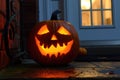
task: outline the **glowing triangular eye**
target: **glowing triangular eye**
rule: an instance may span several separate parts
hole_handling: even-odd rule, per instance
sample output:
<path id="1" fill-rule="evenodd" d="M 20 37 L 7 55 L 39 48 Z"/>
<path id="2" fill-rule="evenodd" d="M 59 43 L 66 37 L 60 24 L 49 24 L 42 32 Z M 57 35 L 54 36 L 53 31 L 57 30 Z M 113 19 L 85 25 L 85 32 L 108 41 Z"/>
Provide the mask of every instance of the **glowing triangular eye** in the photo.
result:
<path id="1" fill-rule="evenodd" d="M 57 33 L 58 32 L 60 34 L 67 35 L 71 35 L 69 31 L 62 26 L 58 29 Z"/>
<path id="2" fill-rule="evenodd" d="M 47 27 L 47 25 L 43 25 L 40 29 L 37 34 L 41 35 L 44 34 L 48 33 L 49 31 Z"/>

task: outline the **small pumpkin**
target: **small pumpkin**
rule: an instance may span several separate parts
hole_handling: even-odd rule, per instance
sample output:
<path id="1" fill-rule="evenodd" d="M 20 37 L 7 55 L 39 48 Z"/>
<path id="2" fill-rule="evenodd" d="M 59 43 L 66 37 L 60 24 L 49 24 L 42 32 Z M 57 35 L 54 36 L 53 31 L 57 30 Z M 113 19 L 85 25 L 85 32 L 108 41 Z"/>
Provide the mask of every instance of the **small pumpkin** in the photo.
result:
<path id="1" fill-rule="evenodd" d="M 79 55 L 81 55 L 86 56 L 88 51 L 87 50 L 86 48 L 82 47 L 80 47 L 79 50 Z"/>
<path id="2" fill-rule="evenodd" d="M 28 45 L 27 43 L 28 48 L 26 49 L 28 49 L 28 53 L 29 53 L 31 57 L 39 63 L 45 65 L 61 65 L 66 64 L 70 62 L 76 57 L 79 52 L 79 40 L 78 35 L 73 25 L 68 22 L 67 22 L 63 20 L 47 20 L 49 21 L 45 21 L 37 23 L 34 27 L 30 33 L 29 37 L 28 38 Z M 54 16 L 58 14 L 59 12 L 57 11 L 58 13 L 56 14 L 55 14 L 56 12 L 53 13 Z M 53 19 L 53 16 L 52 17 Z"/>

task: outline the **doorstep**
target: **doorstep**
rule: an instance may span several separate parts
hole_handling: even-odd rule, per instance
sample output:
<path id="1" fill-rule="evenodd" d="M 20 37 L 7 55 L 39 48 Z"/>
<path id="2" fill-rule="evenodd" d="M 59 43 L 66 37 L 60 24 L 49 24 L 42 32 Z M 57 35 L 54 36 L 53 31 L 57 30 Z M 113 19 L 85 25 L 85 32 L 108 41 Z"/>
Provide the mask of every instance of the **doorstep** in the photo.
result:
<path id="1" fill-rule="evenodd" d="M 97 80 L 97 79 L 102 80 L 104 77 L 104 79 L 108 79 L 109 78 L 110 80 L 113 79 L 113 80 L 117 79 L 119 80 L 120 78 L 120 62 L 111 62 L 113 61 L 105 62 L 78 62 L 74 61 L 69 64 L 69 65 L 58 67 L 44 67 L 38 64 L 33 61 L 29 60 L 25 60 L 24 63 L 15 65 L 10 65 L 0 71 L 0 79 L 4 80 L 5 79 L 11 79 L 15 80 L 20 79 L 49 79 L 62 79 L 60 78 L 65 79 L 87 79 L 89 78 Z"/>

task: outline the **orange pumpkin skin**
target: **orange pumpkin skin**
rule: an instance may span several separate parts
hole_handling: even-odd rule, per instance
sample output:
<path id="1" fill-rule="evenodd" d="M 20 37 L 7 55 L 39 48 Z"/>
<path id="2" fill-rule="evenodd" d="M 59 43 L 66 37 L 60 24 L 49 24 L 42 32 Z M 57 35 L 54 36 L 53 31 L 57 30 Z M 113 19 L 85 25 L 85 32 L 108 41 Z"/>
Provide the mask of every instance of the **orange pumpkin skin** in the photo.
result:
<path id="1" fill-rule="evenodd" d="M 68 64 L 70 62 L 78 55 L 79 51 L 79 40 L 78 35 L 76 31 L 73 26 L 69 23 L 65 21 L 59 20 L 48 20 L 50 21 L 46 21 L 40 22 L 34 26 L 34 27 L 30 33 L 28 39 L 27 44 L 27 48 L 28 52 L 32 58 L 33 59 L 39 63 L 43 65 L 61 65 Z M 57 49 L 58 48 L 60 49 Z"/>

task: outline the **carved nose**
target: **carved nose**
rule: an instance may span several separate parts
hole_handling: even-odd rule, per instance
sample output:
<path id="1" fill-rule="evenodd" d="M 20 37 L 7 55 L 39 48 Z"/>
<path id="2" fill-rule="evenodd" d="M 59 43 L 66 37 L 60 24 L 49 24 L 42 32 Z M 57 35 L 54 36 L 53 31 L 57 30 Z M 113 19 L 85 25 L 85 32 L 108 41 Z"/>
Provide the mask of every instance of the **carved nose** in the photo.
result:
<path id="1" fill-rule="evenodd" d="M 57 37 L 54 35 L 52 35 L 51 40 L 57 40 Z"/>

